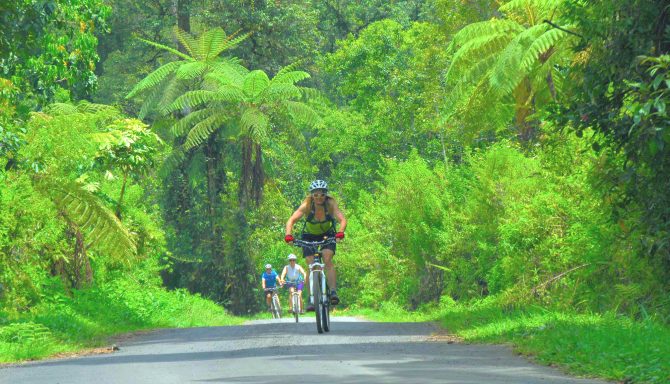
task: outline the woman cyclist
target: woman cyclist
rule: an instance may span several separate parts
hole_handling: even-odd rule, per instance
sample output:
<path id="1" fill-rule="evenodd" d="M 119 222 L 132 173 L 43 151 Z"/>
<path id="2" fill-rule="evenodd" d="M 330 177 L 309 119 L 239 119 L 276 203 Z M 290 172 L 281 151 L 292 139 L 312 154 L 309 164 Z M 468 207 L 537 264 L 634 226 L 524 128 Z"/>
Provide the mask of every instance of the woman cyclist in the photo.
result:
<path id="1" fill-rule="evenodd" d="M 304 281 L 306 278 L 306 272 L 297 262 L 297 258 L 295 254 L 290 254 L 288 257 L 289 264 L 284 267 L 280 277 L 280 282 L 289 287 L 289 312 L 296 310 L 303 314 L 302 299 L 302 293 Z M 297 289 L 300 306 L 299 308 L 292 308 L 293 304 L 291 298 L 293 294 Z"/>
<path id="2" fill-rule="evenodd" d="M 292 235 L 294 225 L 300 218 L 305 217 L 305 221 L 300 239 L 306 241 L 320 241 L 327 237 L 335 237 L 337 243 L 343 239 L 347 223 L 346 218 L 340 210 L 335 199 L 327 195 L 328 187 L 326 182 L 322 180 L 314 180 L 309 187 L 309 194 L 298 208 L 287 221 L 285 239 L 286 243 L 292 243 L 294 239 Z M 322 247 L 323 260 L 326 266 L 326 275 L 328 284 L 331 288 L 331 302 L 334 306 L 340 302 L 336 290 L 336 272 L 332 260 L 336 250 L 336 244 L 329 244 Z M 308 264 L 312 263 L 316 250 L 311 247 L 303 247 L 303 254 Z M 339 221 L 340 229 L 336 230 L 336 221 Z M 310 304 L 306 310 L 313 310 L 314 306 Z M 309 275 L 307 275 L 306 284 L 309 288 Z"/>

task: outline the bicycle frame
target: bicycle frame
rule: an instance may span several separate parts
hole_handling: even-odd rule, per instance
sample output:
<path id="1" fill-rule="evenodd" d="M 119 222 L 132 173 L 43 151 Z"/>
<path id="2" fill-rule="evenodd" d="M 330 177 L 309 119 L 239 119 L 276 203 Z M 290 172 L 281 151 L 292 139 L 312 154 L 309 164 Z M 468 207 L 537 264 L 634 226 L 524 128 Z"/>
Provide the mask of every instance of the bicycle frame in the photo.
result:
<path id="1" fill-rule="evenodd" d="M 322 255 L 321 248 L 325 245 L 330 244 L 335 242 L 335 238 L 326 238 L 325 240 L 316 242 L 311 242 L 300 240 L 294 240 L 293 245 L 300 247 L 305 247 L 316 248 L 317 252 L 313 255 L 315 259 L 309 264 L 310 288 L 310 295 L 309 299 L 311 304 L 315 306 L 316 319 L 318 332 L 321 333 L 325 330 L 327 333 L 330 329 L 329 311 L 330 309 L 330 299 L 327 287 L 327 280 L 326 276 L 325 265 L 322 261 Z M 314 293 L 317 290 L 320 296 L 315 298 Z M 318 290 L 314 288 L 318 287 Z"/>

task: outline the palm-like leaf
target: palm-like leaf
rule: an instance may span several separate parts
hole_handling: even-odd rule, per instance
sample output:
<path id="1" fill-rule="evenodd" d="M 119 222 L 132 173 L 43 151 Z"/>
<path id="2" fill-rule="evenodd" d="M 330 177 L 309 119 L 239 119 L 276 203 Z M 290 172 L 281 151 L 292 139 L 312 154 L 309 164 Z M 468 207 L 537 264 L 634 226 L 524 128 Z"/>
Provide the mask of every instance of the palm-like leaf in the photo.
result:
<path id="1" fill-rule="evenodd" d="M 139 93 L 155 87 L 159 85 L 164 79 L 176 71 L 183 63 L 179 61 L 174 61 L 163 65 L 154 71 L 142 80 L 137 84 L 135 86 L 125 98 L 131 98 Z"/>
<path id="2" fill-rule="evenodd" d="M 61 212 L 72 222 L 82 229 L 86 240 L 86 247 L 95 246 L 108 252 L 114 257 L 121 261 L 126 260 L 136 254 L 136 248 L 133 238 L 124 226 L 108 208 L 104 206 L 97 197 L 77 183 L 47 178 L 37 181 L 38 189 L 50 196 Z"/>
<path id="3" fill-rule="evenodd" d="M 193 109 L 206 104 L 216 99 L 217 96 L 215 91 L 207 90 L 193 90 L 195 91 L 190 91 L 180 96 L 171 104 L 164 109 L 162 113 L 167 114 L 186 109 Z"/>
<path id="4" fill-rule="evenodd" d="M 261 70 L 256 70 L 249 73 L 245 78 L 243 84 L 243 90 L 245 94 L 251 99 L 258 97 L 268 86 L 270 84 L 270 80 L 265 72 Z"/>
<path id="5" fill-rule="evenodd" d="M 213 114 L 194 125 L 188 134 L 185 142 L 183 146 L 183 150 L 186 151 L 198 146 L 205 141 L 229 119 L 229 117 L 223 114 Z"/>
<path id="6" fill-rule="evenodd" d="M 508 102 L 513 95 L 519 109 L 528 110 L 528 103 L 537 102 L 533 95 L 544 94 L 548 86 L 555 87 L 557 83 L 548 84 L 556 65 L 564 65 L 569 62 L 570 51 L 565 48 L 572 44 L 566 33 L 557 29 L 553 29 L 543 21 L 559 13 L 563 0 L 513 0 L 500 7 L 500 11 L 504 12 L 507 19 L 494 19 L 469 25 L 464 28 L 455 35 L 448 50 L 455 52 L 445 78 L 453 88 L 448 109 L 455 112 L 474 105 L 482 106 L 477 100 L 489 100 L 482 105 L 488 105 L 487 110 L 479 113 L 489 113 Z M 521 88 L 532 86 L 529 96 L 522 95 Z"/>
<path id="7" fill-rule="evenodd" d="M 268 136 L 269 120 L 268 116 L 259 109 L 254 107 L 245 109 L 240 118 L 241 131 L 242 136 L 247 136 L 252 138 L 255 143 L 263 143 L 267 140 Z"/>

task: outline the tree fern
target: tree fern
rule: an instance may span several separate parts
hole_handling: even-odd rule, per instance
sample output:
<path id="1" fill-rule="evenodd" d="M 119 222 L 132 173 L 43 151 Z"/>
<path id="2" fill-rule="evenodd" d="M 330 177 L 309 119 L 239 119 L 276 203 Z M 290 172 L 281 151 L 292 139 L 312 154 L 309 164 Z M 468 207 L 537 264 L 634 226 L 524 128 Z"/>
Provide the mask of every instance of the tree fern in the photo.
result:
<path id="1" fill-rule="evenodd" d="M 128 99 L 133 97 L 139 93 L 156 87 L 168 76 L 175 72 L 183 63 L 178 61 L 174 61 L 163 65 L 154 71 L 142 80 L 137 84 L 135 86 L 126 97 Z"/>
<path id="2" fill-rule="evenodd" d="M 282 83 L 278 84 L 272 84 L 264 90 L 262 94 L 258 96 L 264 100 L 270 101 L 277 100 L 287 100 L 300 99 L 302 96 L 300 89 L 293 84 L 289 83 Z"/>
<path id="3" fill-rule="evenodd" d="M 516 100 L 517 122 L 522 121 L 521 117 L 529 109 L 529 104 L 541 102 L 543 98 L 537 98 L 533 95 L 555 94 L 556 83 L 552 82 L 555 65 L 567 65 L 571 54 L 568 48 L 572 42 L 565 32 L 551 27 L 543 21 L 559 15 L 563 0 L 512 0 L 499 8 L 506 18 L 470 24 L 455 35 L 448 49 L 454 53 L 445 78 L 448 85 L 452 86 L 453 91 L 449 101 L 451 105 L 447 110 L 456 111 L 476 105 L 483 106 L 474 100 L 485 100 L 486 111 L 479 111 L 480 115 L 491 113 L 512 97 Z M 524 92 L 523 87 L 532 87 Z"/>
<path id="4" fill-rule="evenodd" d="M 255 143 L 264 143 L 268 136 L 269 121 L 268 116 L 259 109 L 254 107 L 252 107 L 244 110 L 244 111 L 240 117 L 241 135 L 251 137 Z"/>
<path id="5" fill-rule="evenodd" d="M 212 114 L 194 125 L 188 133 L 186 140 L 183 146 L 183 150 L 187 151 L 202 144 L 205 141 L 229 119 L 229 117 L 223 114 Z"/>
<path id="6" fill-rule="evenodd" d="M 174 137 L 180 137 L 187 133 L 191 128 L 203 120 L 211 116 L 211 111 L 206 109 L 190 112 L 184 117 L 180 119 L 172 126 L 171 131 Z"/>
<path id="7" fill-rule="evenodd" d="M 194 61 L 196 60 L 192 57 L 187 55 L 174 48 L 165 45 L 140 38 L 139 39 L 139 40 L 147 44 L 168 52 L 169 52 L 187 61 Z"/>
<path id="8" fill-rule="evenodd" d="M 267 75 L 264 71 L 256 70 L 249 73 L 245 78 L 243 84 L 243 90 L 246 95 L 251 98 L 257 97 L 263 90 L 265 90 L 270 83 L 270 81 Z"/>
<path id="9" fill-rule="evenodd" d="M 212 101 L 216 99 L 216 92 L 209 90 L 192 90 L 176 98 L 176 100 L 162 110 L 165 115 L 176 111 L 187 109 L 193 109 Z"/>
<path id="10" fill-rule="evenodd" d="M 176 78 L 182 80 L 189 80 L 198 78 L 202 77 L 209 68 L 209 67 L 206 63 L 198 61 L 187 63 L 180 66 L 175 72 Z"/>
<path id="11" fill-rule="evenodd" d="M 96 247 L 107 252 L 121 262 L 136 255 L 136 247 L 132 237 L 123 224 L 119 221 L 111 210 L 104 206 L 97 197 L 77 183 L 50 178 L 42 178 L 37 183 L 38 189 L 50 196 L 58 208 L 69 220 L 80 228 L 85 235 L 86 247 Z"/>
<path id="12" fill-rule="evenodd" d="M 312 108 L 301 102 L 287 101 L 285 104 L 289 114 L 298 122 L 305 124 L 312 125 L 316 125 L 321 123 L 321 118 Z"/>

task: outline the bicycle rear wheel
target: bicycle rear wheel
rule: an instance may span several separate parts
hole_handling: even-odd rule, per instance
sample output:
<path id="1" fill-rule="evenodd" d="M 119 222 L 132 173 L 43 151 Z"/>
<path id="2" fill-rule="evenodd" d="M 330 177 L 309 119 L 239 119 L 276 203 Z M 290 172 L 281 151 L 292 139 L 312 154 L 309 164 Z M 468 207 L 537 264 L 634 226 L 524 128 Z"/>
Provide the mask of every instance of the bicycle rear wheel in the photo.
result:
<path id="1" fill-rule="evenodd" d="M 330 330 L 330 294 L 328 293 L 326 298 L 326 302 L 322 305 L 322 317 L 321 315 L 322 323 L 322 328 L 327 332 L 331 331 Z M 327 290 L 328 292 L 328 287 Z"/>
<path id="2" fill-rule="evenodd" d="M 324 332 L 322 325 L 322 305 L 323 307 L 321 288 L 321 272 L 317 272 L 313 274 L 313 282 L 312 284 L 314 288 L 312 293 L 314 300 L 317 330 L 319 334 Z"/>
<path id="3" fill-rule="evenodd" d="M 293 310 L 296 323 L 300 322 L 299 321 L 299 314 L 300 310 L 299 295 L 295 292 L 292 296 L 293 301 L 292 302 Z"/>

